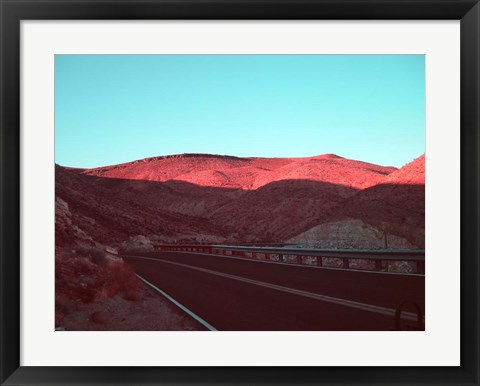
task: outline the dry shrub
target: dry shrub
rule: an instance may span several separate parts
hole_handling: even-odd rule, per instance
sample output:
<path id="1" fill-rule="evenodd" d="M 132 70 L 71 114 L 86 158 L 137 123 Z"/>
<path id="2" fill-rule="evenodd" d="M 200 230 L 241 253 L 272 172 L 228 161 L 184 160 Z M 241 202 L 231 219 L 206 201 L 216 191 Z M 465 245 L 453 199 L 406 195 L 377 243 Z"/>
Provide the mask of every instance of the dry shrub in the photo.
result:
<path id="1" fill-rule="evenodd" d="M 108 275 L 107 279 L 103 288 L 110 295 L 106 297 L 112 296 L 117 293 L 121 293 L 126 300 L 141 300 L 141 284 L 139 280 L 136 276 L 134 270 L 130 265 L 122 263 L 111 263 L 106 267 Z"/>
<path id="2" fill-rule="evenodd" d="M 107 261 L 107 256 L 106 251 L 103 250 L 98 248 L 79 247 L 74 251 L 80 256 L 87 257 L 91 258 L 89 259 L 96 264 L 105 264 Z"/>
<path id="3" fill-rule="evenodd" d="M 102 250 L 88 248 L 84 249 L 78 248 L 75 253 L 65 252 L 56 257 L 56 325 L 59 326 L 64 316 L 74 311 L 83 303 L 88 303 L 112 297 L 118 294 L 122 295 L 124 299 L 133 301 L 142 300 L 142 286 L 132 267 L 122 262 L 108 262 Z"/>

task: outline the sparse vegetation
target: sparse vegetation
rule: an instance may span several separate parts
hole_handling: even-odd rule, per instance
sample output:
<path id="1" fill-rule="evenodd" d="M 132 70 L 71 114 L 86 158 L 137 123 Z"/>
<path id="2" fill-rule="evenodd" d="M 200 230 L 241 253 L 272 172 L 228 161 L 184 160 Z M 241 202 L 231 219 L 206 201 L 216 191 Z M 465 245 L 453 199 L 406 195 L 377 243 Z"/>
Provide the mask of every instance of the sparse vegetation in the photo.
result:
<path id="1" fill-rule="evenodd" d="M 141 283 L 135 275 L 134 270 L 122 261 L 110 261 L 107 257 L 105 252 L 96 248 L 87 248 L 81 247 L 70 251 L 64 250 L 57 251 L 56 262 L 56 324 L 59 325 L 64 316 L 73 311 L 83 304 L 105 299 L 120 294 L 124 299 L 134 301 L 141 299 Z"/>

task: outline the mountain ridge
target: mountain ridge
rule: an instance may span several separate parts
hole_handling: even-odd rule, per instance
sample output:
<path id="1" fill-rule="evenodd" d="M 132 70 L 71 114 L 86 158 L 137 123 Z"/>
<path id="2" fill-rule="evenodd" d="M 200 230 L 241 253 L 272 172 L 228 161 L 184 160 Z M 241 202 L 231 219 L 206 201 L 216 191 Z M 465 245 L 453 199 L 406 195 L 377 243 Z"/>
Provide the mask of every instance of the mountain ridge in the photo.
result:
<path id="1" fill-rule="evenodd" d="M 101 242 L 119 245 L 134 236 L 142 235 L 160 242 L 281 242 L 295 238 L 301 241 L 301 234 L 321 224 L 353 218 L 375 224 L 394 224 L 397 228 L 391 227 L 396 233 L 399 223 L 411 233 L 421 226 L 424 207 L 424 195 L 421 182 L 424 177 L 424 156 L 400 169 L 348 159 L 332 154 L 295 158 L 242 157 L 189 153 L 181 155 L 160 156 L 107 167 L 87 169 L 68 168 L 56 165 L 56 195 L 69 205 L 76 226 L 90 235 L 94 234 Z M 371 216 L 368 211 L 375 212 L 379 207 L 382 212 L 381 216 Z M 415 184 L 403 183 L 415 180 Z M 413 192 L 413 184 L 419 188 Z"/>
<path id="2" fill-rule="evenodd" d="M 357 188 L 373 185 L 386 175 L 398 169 L 388 166 L 386 167 L 360 161 L 351 160 L 332 154 L 327 154 L 310 157 L 277 157 L 273 158 L 263 157 L 238 157 L 222 155 L 214 155 L 189 153 L 184 154 L 153 157 L 121 164 L 89 169 L 77 169 L 83 173 L 101 177 L 165 182 L 171 180 L 179 180 L 203 186 L 240 188 L 249 190 L 258 188 L 271 182 L 287 179 L 307 179 L 334 183 Z M 351 175 L 354 168 L 356 173 L 364 173 L 361 179 L 356 179 Z M 337 166 L 335 175 L 329 166 Z"/>

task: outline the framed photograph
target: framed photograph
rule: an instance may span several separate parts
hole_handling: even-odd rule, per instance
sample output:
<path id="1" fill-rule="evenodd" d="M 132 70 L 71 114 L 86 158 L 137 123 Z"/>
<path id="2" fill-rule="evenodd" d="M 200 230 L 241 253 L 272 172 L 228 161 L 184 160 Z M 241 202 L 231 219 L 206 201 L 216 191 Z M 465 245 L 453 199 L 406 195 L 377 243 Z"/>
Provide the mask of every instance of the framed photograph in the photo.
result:
<path id="1" fill-rule="evenodd" d="M 479 385 L 478 259 L 480 7 L 476 1 L 261 1 L 43 1 L 0 0 L 1 24 L 1 338 L 1 385 L 72 384 L 299 384 L 343 385 L 434 384 Z"/>

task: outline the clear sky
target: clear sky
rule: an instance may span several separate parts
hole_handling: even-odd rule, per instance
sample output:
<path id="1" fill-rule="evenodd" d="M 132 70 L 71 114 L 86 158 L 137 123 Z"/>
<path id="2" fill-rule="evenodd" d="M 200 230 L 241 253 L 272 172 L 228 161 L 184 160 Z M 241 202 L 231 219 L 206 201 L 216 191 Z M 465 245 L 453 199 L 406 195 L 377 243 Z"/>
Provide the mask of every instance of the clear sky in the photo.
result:
<path id="1" fill-rule="evenodd" d="M 353 159 L 400 167 L 425 152 L 425 72 L 423 55 L 55 55 L 55 162 L 63 166 L 86 167 L 104 166 L 154 156 L 184 153 L 202 153 L 270 157 L 297 157 L 331 153 Z"/>

